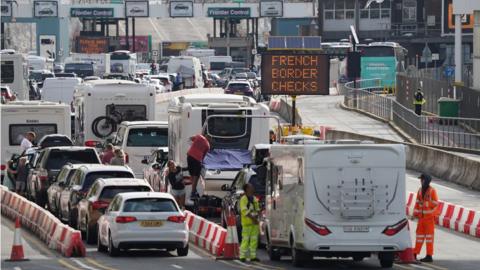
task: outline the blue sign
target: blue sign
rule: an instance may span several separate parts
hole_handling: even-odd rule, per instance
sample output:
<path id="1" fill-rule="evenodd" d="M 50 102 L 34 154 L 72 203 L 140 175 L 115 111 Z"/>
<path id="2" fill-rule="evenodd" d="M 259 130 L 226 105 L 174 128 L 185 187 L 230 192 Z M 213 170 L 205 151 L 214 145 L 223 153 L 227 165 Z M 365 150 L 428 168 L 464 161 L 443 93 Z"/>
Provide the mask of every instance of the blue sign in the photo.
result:
<path id="1" fill-rule="evenodd" d="M 454 75 L 455 69 L 453 66 L 447 66 L 444 71 L 444 75 L 447 77 L 452 77 Z"/>

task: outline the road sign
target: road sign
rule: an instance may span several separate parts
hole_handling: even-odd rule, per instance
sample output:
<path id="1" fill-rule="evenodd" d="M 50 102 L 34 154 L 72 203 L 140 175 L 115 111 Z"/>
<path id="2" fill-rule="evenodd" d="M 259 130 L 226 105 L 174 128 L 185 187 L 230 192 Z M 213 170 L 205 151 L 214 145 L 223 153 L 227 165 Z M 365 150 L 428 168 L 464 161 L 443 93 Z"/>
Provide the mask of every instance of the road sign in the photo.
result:
<path id="1" fill-rule="evenodd" d="M 452 77 L 454 75 L 455 69 L 453 66 L 447 66 L 444 71 L 444 75 L 447 77 Z"/>
<path id="2" fill-rule="evenodd" d="M 421 61 L 421 62 L 428 63 L 432 62 L 432 53 L 428 45 L 426 44 L 422 52 Z"/>
<path id="3" fill-rule="evenodd" d="M 152 56 L 157 57 L 158 55 L 158 50 L 152 50 Z"/>
<path id="4" fill-rule="evenodd" d="M 295 51 L 286 51 L 272 51 L 262 54 L 262 94 L 287 95 L 329 95 L 329 58 L 327 54 L 311 53 L 306 53 Z"/>
<path id="5" fill-rule="evenodd" d="M 434 61 L 438 61 L 439 59 L 439 54 L 437 53 L 432 53 L 432 60 Z"/>
<path id="6" fill-rule="evenodd" d="M 253 55 L 257 54 L 257 50 L 256 49 L 252 49 L 252 51 L 251 51 Z"/>

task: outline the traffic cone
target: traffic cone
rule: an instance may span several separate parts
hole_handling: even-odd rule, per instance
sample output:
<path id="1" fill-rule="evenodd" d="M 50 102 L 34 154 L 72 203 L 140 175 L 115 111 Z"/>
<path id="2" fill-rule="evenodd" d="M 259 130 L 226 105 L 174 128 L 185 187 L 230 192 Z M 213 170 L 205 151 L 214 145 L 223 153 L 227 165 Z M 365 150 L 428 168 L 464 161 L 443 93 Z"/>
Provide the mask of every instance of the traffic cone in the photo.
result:
<path id="1" fill-rule="evenodd" d="M 403 264 L 417 264 L 418 262 L 415 257 L 413 252 L 413 248 L 408 248 L 404 250 L 399 252 L 397 260 L 398 259 L 396 263 Z"/>
<path id="2" fill-rule="evenodd" d="M 230 214 L 227 219 L 227 235 L 225 241 L 224 250 L 222 260 L 234 260 L 239 258 L 239 244 L 236 223 L 236 219 L 235 215 L 231 214 Z"/>
<path id="3" fill-rule="evenodd" d="M 16 218 L 14 236 L 14 240 L 11 252 L 11 256 L 9 260 L 6 261 L 24 261 L 28 260 L 24 258 L 23 243 L 22 245 L 21 234 L 20 218 L 18 217 Z"/>

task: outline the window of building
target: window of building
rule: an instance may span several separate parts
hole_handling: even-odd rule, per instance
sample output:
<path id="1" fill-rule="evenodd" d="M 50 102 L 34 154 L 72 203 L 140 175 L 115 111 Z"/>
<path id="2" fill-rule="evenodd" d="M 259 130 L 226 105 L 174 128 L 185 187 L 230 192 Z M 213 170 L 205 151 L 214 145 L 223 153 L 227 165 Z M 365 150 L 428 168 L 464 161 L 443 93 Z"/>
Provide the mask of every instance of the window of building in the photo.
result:
<path id="1" fill-rule="evenodd" d="M 380 10 L 378 9 L 371 9 L 370 12 L 370 19 L 379 19 L 380 17 Z"/>
<path id="2" fill-rule="evenodd" d="M 359 0 L 360 16 L 361 19 L 387 19 L 391 17 L 391 0 L 385 0 L 383 3 L 379 4 L 375 2 L 372 2 L 369 6 L 369 8 L 365 9 L 368 0 Z"/>
<path id="3" fill-rule="evenodd" d="M 354 19 L 354 11 L 352 10 L 347 10 L 345 13 L 345 18 L 348 19 Z"/>
<path id="4" fill-rule="evenodd" d="M 368 19 L 369 17 L 369 9 L 363 9 L 365 10 L 361 10 L 360 13 L 360 18 L 363 19 Z"/>
<path id="5" fill-rule="evenodd" d="M 335 20 L 354 19 L 355 15 L 355 0 L 327 0 L 326 2 L 325 0 L 324 18 L 327 20 Z"/>
<path id="6" fill-rule="evenodd" d="M 416 21 L 416 12 L 417 14 L 416 5 L 417 5 L 416 0 L 403 0 L 402 17 L 404 22 L 407 21 Z"/>

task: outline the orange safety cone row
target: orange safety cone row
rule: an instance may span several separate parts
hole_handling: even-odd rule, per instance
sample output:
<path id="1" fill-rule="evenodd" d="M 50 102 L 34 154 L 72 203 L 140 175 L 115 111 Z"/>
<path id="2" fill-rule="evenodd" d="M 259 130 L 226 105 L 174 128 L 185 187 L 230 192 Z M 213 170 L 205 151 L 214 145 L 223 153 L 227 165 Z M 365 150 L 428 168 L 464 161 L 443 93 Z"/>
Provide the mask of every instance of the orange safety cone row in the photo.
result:
<path id="1" fill-rule="evenodd" d="M 226 260 L 234 260 L 239 258 L 239 243 L 238 239 L 236 223 L 236 219 L 235 215 L 231 214 L 230 214 L 227 219 L 227 235 L 225 241 L 223 256 L 221 259 Z"/>
<path id="2" fill-rule="evenodd" d="M 23 261 L 27 260 L 24 256 L 23 243 L 22 245 L 21 233 L 20 218 L 18 217 L 16 218 L 14 236 L 14 240 L 11 252 L 11 256 L 9 260 L 6 261 Z"/>
<path id="3" fill-rule="evenodd" d="M 413 248 L 410 247 L 398 253 L 398 257 L 396 263 L 401 264 L 417 264 L 418 262 L 415 257 L 413 252 Z"/>

